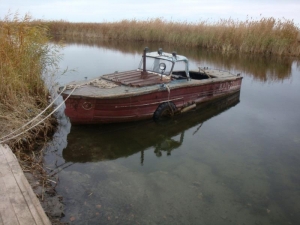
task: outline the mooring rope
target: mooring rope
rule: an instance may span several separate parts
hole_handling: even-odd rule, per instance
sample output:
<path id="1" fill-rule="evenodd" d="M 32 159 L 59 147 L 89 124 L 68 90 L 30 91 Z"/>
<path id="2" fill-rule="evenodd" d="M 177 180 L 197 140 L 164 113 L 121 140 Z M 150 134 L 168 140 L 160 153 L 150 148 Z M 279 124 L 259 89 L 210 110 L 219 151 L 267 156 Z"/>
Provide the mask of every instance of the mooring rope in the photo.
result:
<path id="1" fill-rule="evenodd" d="M 0 138 L 0 140 L 5 138 L 13 134 L 22 129 L 32 122 L 40 116 L 49 108 L 53 105 L 55 101 L 59 98 L 61 94 L 66 88 L 66 86 L 64 86 L 64 88 L 60 93 L 46 108 L 40 113 L 28 122 L 21 127 L 6 135 Z"/>
<path id="2" fill-rule="evenodd" d="M 170 90 L 171 92 L 169 85 L 165 85 L 166 88 L 168 92 L 168 104 L 171 111 L 171 116 L 175 115 L 174 114 L 174 110 L 170 103 Z"/>
<path id="3" fill-rule="evenodd" d="M 40 121 L 27 129 L 24 131 L 5 140 L 0 141 L 0 144 L 12 139 L 13 139 L 21 135 L 35 127 L 41 123 L 49 117 L 61 107 L 71 95 L 75 90 L 77 87 L 76 85 L 74 88 L 62 103 L 61 103 L 48 115 Z M 5 136 L 6 137 L 14 133 L 15 133 L 15 131 Z M 24 124 L 22 127 L 17 129 L 18 130 L 19 130 L 25 126 Z M 49 109 L 49 106 L 44 110 L 45 112 L 48 107 Z M 34 119 L 38 117 L 41 113 L 39 115 L 34 118 Z M 5 138 L 3 137 L 1 138 L 0 139 L 1 139 Z M 27 125 L 30 123 L 25 124 Z M 52 104 L 54 102 L 53 100 Z"/>

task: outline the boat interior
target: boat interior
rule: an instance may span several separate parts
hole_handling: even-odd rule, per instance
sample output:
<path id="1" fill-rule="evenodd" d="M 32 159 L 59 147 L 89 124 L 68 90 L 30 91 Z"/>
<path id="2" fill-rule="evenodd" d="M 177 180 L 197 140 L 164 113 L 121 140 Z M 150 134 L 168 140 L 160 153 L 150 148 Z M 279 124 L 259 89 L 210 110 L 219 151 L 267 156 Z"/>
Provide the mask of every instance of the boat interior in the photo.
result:
<path id="1" fill-rule="evenodd" d="M 191 79 L 200 80 L 208 79 L 210 78 L 207 74 L 199 72 L 193 71 L 189 71 L 189 74 Z M 187 77 L 185 71 L 173 71 L 172 74 L 172 78 L 175 79 L 179 80 L 182 79 L 187 79 Z"/>

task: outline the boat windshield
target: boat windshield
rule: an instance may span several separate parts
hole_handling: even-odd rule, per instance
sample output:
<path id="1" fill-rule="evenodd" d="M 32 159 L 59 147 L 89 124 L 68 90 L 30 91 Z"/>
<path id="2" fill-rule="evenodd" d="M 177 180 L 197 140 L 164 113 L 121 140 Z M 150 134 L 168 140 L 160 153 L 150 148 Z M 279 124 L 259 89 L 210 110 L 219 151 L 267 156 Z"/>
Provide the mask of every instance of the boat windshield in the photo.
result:
<path id="1" fill-rule="evenodd" d="M 146 57 L 146 70 L 149 72 L 153 72 L 161 74 L 162 72 L 160 69 L 160 63 L 165 63 L 166 67 L 162 74 L 166 75 L 170 75 L 171 72 L 173 68 L 173 64 L 175 64 L 171 61 L 159 58 L 150 57 Z M 139 69 L 143 70 L 143 59 L 142 59 L 139 66 Z"/>

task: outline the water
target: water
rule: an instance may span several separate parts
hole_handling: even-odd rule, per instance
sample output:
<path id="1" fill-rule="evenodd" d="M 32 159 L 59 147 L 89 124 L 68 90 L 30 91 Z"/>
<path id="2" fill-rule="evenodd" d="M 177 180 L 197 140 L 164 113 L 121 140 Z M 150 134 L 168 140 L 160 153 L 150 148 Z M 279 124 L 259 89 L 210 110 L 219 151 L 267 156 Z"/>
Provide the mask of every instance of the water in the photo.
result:
<path id="1" fill-rule="evenodd" d="M 59 130 L 45 157 L 46 167 L 54 170 L 49 172 L 58 181 L 56 192 L 63 197 L 65 205 L 65 217 L 60 221 L 72 224 L 247 224 L 298 224 L 300 220 L 300 162 L 300 71 L 298 62 L 290 58 L 268 58 L 256 56 L 228 56 L 202 50 L 184 49 L 176 48 L 177 52 L 190 58 L 192 69 L 198 65 L 231 70 L 244 76 L 241 93 L 221 101 L 207 104 L 164 123 L 155 123 L 151 121 L 123 124 L 78 126 L 71 126 L 67 119 L 61 113 Z M 66 67 L 77 70 L 59 78 L 58 83 L 63 84 L 75 80 L 94 77 L 102 74 L 136 68 L 140 60 L 141 53 L 145 44 L 99 43 L 90 44 L 68 44 L 64 50 L 64 58 L 61 64 L 62 70 Z M 154 46 L 150 45 L 151 50 L 161 47 L 172 52 L 173 46 Z"/>

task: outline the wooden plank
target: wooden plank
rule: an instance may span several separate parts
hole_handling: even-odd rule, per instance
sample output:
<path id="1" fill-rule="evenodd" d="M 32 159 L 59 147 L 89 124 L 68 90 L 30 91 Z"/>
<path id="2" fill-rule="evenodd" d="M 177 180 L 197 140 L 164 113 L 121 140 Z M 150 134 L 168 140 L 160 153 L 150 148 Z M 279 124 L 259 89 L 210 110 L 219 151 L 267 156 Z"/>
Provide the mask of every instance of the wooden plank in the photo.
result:
<path id="1" fill-rule="evenodd" d="M 36 223 L 36 224 L 40 224 L 51 225 L 51 223 L 49 219 L 45 213 L 40 203 L 40 202 L 33 191 L 29 183 L 24 175 L 22 175 L 18 183 L 25 199 L 27 201 L 29 208 L 30 211 Z"/>
<path id="2" fill-rule="evenodd" d="M 7 170 L 8 165 L 5 157 L 3 152 L 3 148 L 1 144 L 0 146 L 0 215 L 2 223 L 6 225 L 16 225 L 20 224 L 15 214 L 13 207 L 9 198 L 7 195 L 7 189 L 4 182 L 4 177 L 5 173 L 9 173 L 12 177 L 11 171 Z"/>
<path id="3" fill-rule="evenodd" d="M 3 180 L 6 188 L 6 194 L 10 200 L 14 213 L 15 213 L 20 225 L 42 224 L 51 225 L 51 223 L 49 219 L 42 208 L 38 199 L 34 193 L 23 172 L 15 156 L 11 151 L 8 146 L 2 147 L 2 152 L 4 156 L 1 161 L 5 158 L 7 165 L 3 165 L 3 172 L 2 174 L 4 178 Z"/>
<path id="4" fill-rule="evenodd" d="M 9 165 L 9 162 L 6 157 L 7 163 L 4 167 L 4 171 L 3 169 L 4 174 L 3 179 L 6 189 L 6 194 L 10 201 L 12 206 L 20 225 L 24 224 L 35 224 L 35 222 L 30 212 L 27 204 L 21 192 L 17 183 L 14 175 Z"/>
<path id="5" fill-rule="evenodd" d="M 1 220 L 3 224 L 8 225 L 19 225 L 19 222 L 16 216 L 12 205 L 10 201 L 8 196 L 5 195 L 5 193 L 1 194 L 0 195 L 0 208 Z M 2 185 L 1 183 L 0 185 Z M 4 183 L 3 184 L 4 186 Z"/>
<path id="6" fill-rule="evenodd" d="M 141 87 L 151 85 L 163 83 L 168 83 L 172 80 L 170 79 L 166 79 L 160 80 L 161 78 L 159 74 L 148 73 L 148 75 L 144 77 L 141 76 L 141 71 L 126 71 L 128 72 L 121 73 L 117 73 L 105 75 L 102 76 L 103 78 L 111 81 L 120 83 L 124 85 L 131 85 L 135 87 L 137 86 Z"/>
<path id="7" fill-rule="evenodd" d="M 3 220 L 2 222 L 1 213 L 0 215 L 0 225 L 4 225 Z"/>

